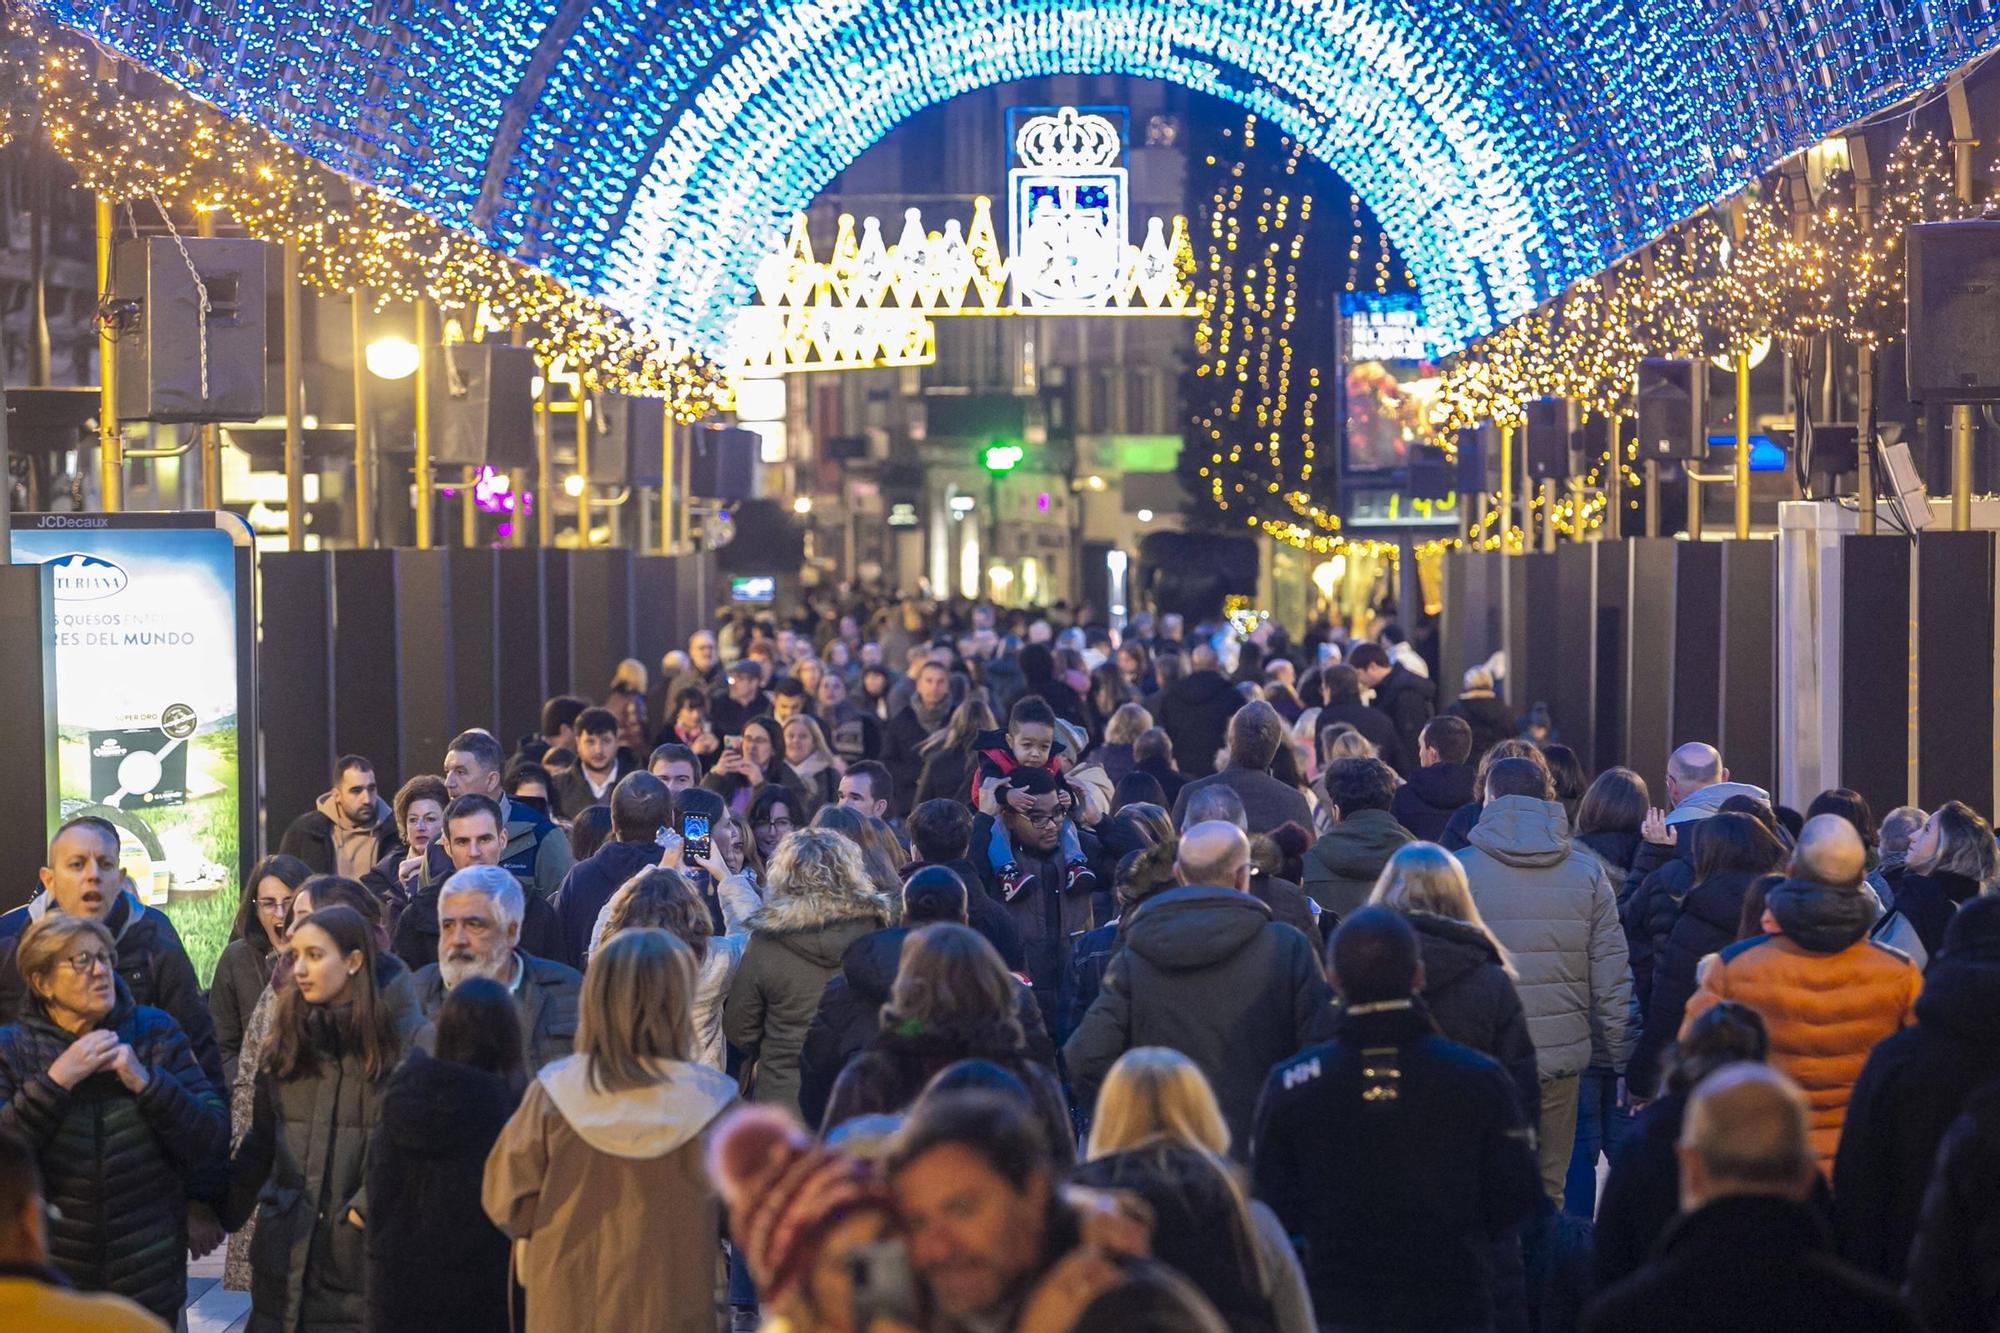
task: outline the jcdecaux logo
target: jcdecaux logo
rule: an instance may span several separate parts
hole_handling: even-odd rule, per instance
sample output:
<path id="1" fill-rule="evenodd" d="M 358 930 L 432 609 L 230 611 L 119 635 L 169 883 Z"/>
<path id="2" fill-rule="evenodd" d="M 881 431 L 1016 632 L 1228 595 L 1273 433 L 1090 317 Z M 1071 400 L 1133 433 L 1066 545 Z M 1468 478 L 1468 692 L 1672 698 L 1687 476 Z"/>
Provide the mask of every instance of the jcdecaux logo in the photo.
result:
<path id="1" fill-rule="evenodd" d="M 62 601 L 88 601 L 111 597 L 124 590 L 129 584 L 129 578 L 125 570 L 115 562 L 82 552 L 72 552 L 53 557 L 45 562 L 54 572 L 54 591 L 56 599 Z"/>

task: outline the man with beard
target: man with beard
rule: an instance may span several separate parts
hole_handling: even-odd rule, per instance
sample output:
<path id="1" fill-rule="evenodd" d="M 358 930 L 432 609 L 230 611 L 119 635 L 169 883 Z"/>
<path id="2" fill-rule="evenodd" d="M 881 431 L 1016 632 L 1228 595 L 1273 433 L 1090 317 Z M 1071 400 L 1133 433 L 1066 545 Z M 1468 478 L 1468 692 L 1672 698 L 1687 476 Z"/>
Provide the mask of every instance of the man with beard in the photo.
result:
<path id="1" fill-rule="evenodd" d="M 629 769 L 627 759 L 620 751 L 618 719 L 608 708 L 593 707 L 580 714 L 576 724 L 578 763 L 556 779 L 553 794 L 557 808 L 565 818 L 572 819 L 592 805 L 608 804 L 612 790 Z"/>
<path id="2" fill-rule="evenodd" d="M 1069 968 L 1073 940 L 1092 926 L 1094 877 L 1074 876 L 1062 845 L 1065 827 L 1072 828 L 1056 776 L 1046 768 L 1018 768 L 1000 789 L 998 820 L 1016 857 L 1010 868 L 994 864 L 992 848 L 995 817 L 983 814 L 976 818 L 970 840 L 973 865 L 989 896 L 1004 905 L 1023 942 L 1027 971 L 1051 1033 L 1056 1031 L 1061 1008 L 1061 989 Z M 1093 834 L 1076 828 L 1081 860 L 1086 866 L 1098 858 L 1098 845 Z"/>
<path id="3" fill-rule="evenodd" d="M 444 813 L 444 835 L 430 845 L 412 897 L 396 921 L 390 948 L 414 973 L 438 961 L 440 953 L 440 895 L 452 872 L 482 865 L 496 867 L 512 875 L 503 862 L 506 845 L 500 806 L 488 796 L 473 793 L 455 797 Z M 554 907 L 539 894 L 530 892 L 523 910 L 516 914 L 520 941 L 536 958 L 560 956 L 562 935 Z"/>
<path id="4" fill-rule="evenodd" d="M 451 988 L 470 977 L 485 977 L 508 987 L 520 1009 L 529 1067 L 535 1070 L 573 1053 L 582 975 L 565 964 L 527 954 L 518 946 L 527 899 L 514 875 L 496 866 L 474 865 L 457 871 L 442 885 L 437 898 L 439 929 L 439 961 L 420 969 L 413 979 L 426 1020 L 434 1020 Z M 428 1050 L 434 1047 L 435 1029 L 427 1026 L 416 1039 Z"/>
<path id="5" fill-rule="evenodd" d="M 367 758 L 347 754 L 336 761 L 332 789 L 318 798 L 314 809 L 296 818 L 282 836 L 279 852 L 301 859 L 314 874 L 334 874 L 358 880 L 395 847 L 397 836 L 390 807 L 378 794 L 375 768 Z"/>

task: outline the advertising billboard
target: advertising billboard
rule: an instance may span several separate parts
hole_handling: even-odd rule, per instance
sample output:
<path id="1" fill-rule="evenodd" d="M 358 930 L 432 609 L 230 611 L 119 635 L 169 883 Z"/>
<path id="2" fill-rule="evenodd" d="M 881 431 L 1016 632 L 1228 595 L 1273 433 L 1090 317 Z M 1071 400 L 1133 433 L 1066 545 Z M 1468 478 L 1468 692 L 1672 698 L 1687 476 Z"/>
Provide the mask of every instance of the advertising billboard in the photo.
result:
<path id="1" fill-rule="evenodd" d="M 80 813 L 101 815 L 123 830 L 123 864 L 141 898 L 175 916 L 200 907 L 203 916 L 233 907 L 254 848 L 257 733 L 254 700 L 254 570 L 251 529 L 235 514 L 200 513 L 16 514 L 12 521 L 14 561 L 52 567 L 55 593 L 49 625 L 57 674 L 55 731 L 48 739 L 58 774 L 56 806 L 47 813 L 50 828 Z"/>

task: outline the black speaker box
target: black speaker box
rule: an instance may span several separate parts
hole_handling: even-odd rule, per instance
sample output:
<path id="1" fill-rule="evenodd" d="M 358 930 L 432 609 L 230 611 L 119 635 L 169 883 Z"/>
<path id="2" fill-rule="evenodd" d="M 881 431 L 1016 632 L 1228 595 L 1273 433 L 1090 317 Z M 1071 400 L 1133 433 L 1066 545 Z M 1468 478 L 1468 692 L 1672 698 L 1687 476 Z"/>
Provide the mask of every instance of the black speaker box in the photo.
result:
<path id="1" fill-rule="evenodd" d="M 1564 398 L 1541 398 L 1527 402 L 1524 441 L 1529 475 L 1538 480 L 1567 479 L 1573 472 L 1572 447 L 1576 421 L 1575 407 L 1572 401 Z"/>
<path id="2" fill-rule="evenodd" d="M 754 432 L 739 427 L 707 426 L 691 431 L 688 491 L 690 495 L 726 501 L 739 501 L 754 498 L 760 440 Z"/>
<path id="3" fill-rule="evenodd" d="M 1918 224 L 1906 229 L 1906 325 L 1907 379 L 1910 399 L 1928 403 L 2000 401 L 2000 220 L 1972 219 Z"/>
<path id="4" fill-rule="evenodd" d="M 662 452 L 666 427 L 665 399 L 608 393 L 589 396 L 591 430 L 589 452 L 589 481 L 604 486 L 657 486 L 661 484 Z"/>
<path id="5" fill-rule="evenodd" d="M 437 466 L 475 466 L 484 464 L 499 470 L 534 466 L 534 357 L 531 349 L 496 343 L 453 343 L 430 349 L 429 397 L 431 417 L 431 462 Z"/>
<path id="6" fill-rule="evenodd" d="M 1456 487 L 1461 496 L 1497 492 L 1500 488 L 1500 459 L 1496 432 L 1489 422 L 1478 426 L 1461 429 L 1457 434 L 1457 464 Z"/>
<path id="7" fill-rule="evenodd" d="M 120 419 L 165 422 L 246 422 L 265 416 L 266 243 L 251 239 L 152 236 L 121 241 L 115 251 L 112 301 L 119 314 L 117 403 Z M 203 392 L 201 368 L 205 341 L 194 273 L 200 273 L 210 303 L 206 319 L 207 393 Z"/>
<path id="8" fill-rule="evenodd" d="M 1706 429 L 1707 365 L 1700 360 L 1650 358 L 1639 361 L 1636 388 L 1639 456 L 1643 459 L 1705 459 L 1707 451 Z"/>
<path id="9" fill-rule="evenodd" d="M 1408 494 L 1412 499 L 1443 500 L 1453 495 L 1456 481 L 1454 465 L 1441 448 L 1417 444 L 1410 450 Z"/>

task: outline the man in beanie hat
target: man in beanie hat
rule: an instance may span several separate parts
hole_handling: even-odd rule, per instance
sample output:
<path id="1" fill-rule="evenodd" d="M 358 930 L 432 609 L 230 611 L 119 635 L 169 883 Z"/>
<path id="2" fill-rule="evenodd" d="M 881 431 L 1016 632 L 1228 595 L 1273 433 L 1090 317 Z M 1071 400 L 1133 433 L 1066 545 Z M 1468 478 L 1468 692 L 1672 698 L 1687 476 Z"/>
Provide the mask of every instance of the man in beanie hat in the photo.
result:
<path id="1" fill-rule="evenodd" d="M 710 1146 L 709 1171 L 730 1210 L 731 1234 L 755 1279 L 767 1321 L 814 1333 L 866 1333 L 851 1329 L 853 1294 L 847 1261 L 858 1247 L 892 1239 L 898 1233 L 888 1190 L 865 1160 L 815 1145 L 788 1117 L 772 1108 L 753 1106 L 732 1113 L 720 1125 Z"/>

